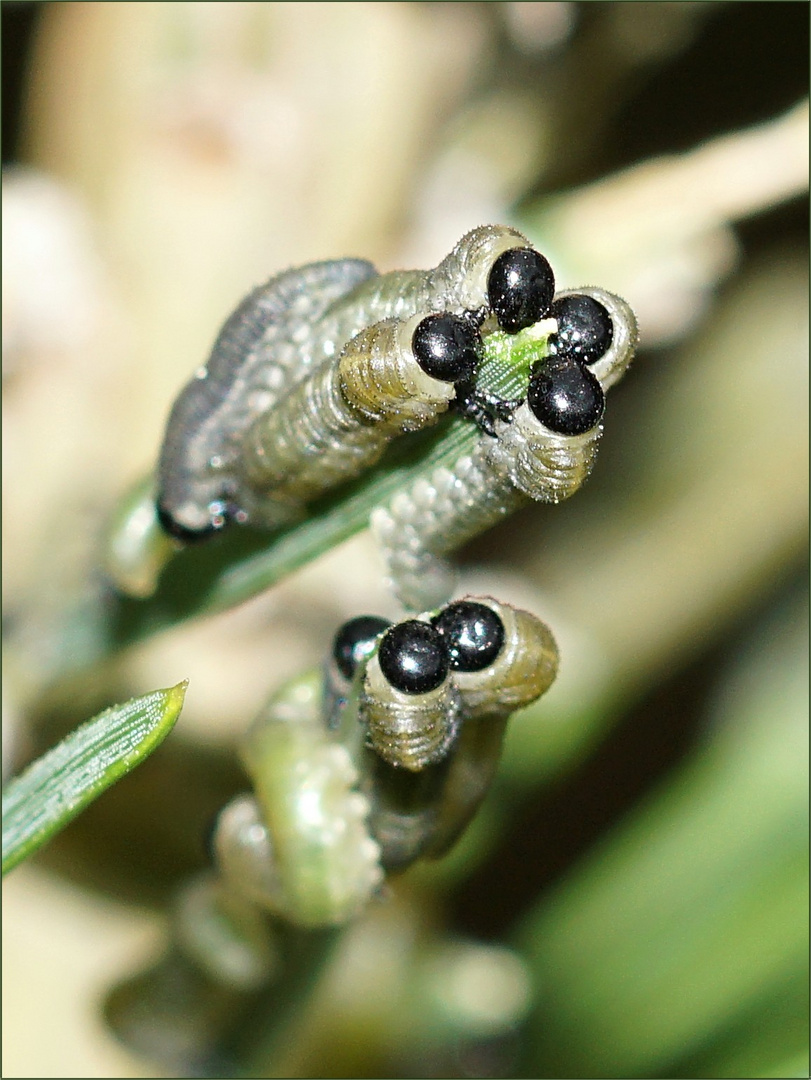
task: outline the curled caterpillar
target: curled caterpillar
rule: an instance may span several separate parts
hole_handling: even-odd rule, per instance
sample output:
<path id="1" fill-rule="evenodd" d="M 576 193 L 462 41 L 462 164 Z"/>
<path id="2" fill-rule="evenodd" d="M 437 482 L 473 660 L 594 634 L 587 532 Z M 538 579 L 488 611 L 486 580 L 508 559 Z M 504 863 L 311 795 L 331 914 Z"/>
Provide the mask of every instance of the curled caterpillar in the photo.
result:
<path id="1" fill-rule="evenodd" d="M 362 910 L 381 885 L 384 870 L 403 868 L 422 855 L 442 855 L 464 830 L 486 794 L 496 768 L 509 714 L 541 697 L 555 679 L 559 656 L 550 630 L 536 617 L 489 598 L 469 598 L 396 625 L 370 615 L 349 621 L 338 631 L 323 679 L 310 672 L 277 693 L 252 726 L 243 745 L 243 757 L 255 790 L 225 807 L 214 831 L 213 847 L 221 874 L 244 899 L 298 926 L 318 927 L 342 924 Z"/>
<path id="2" fill-rule="evenodd" d="M 276 526 L 302 513 L 307 500 L 357 475 L 379 456 L 393 436 L 433 423 L 445 412 L 458 386 L 474 417 L 479 405 L 469 386 L 474 381 L 479 334 L 498 328 L 512 335 L 543 318 L 554 296 L 554 276 L 547 260 L 516 230 L 502 226 L 482 226 L 467 234 L 434 270 L 378 274 L 367 261 L 349 259 L 320 263 L 282 273 L 251 294 L 225 323 L 208 361 L 180 394 L 169 418 L 158 467 L 157 515 L 166 532 L 183 542 L 201 538 L 236 520 Z"/>
<path id="3" fill-rule="evenodd" d="M 381 546 L 392 588 L 405 607 L 416 610 L 448 600 L 455 576 L 443 557 L 529 500 L 557 503 L 575 493 L 592 470 L 602 426 L 606 390 L 622 377 L 632 358 L 637 338 L 636 320 L 625 301 L 599 288 L 561 292 L 548 313 L 557 326 L 540 358 L 532 359 L 539 327 L 530 326 L 509 339 L 495 332 L 484 340 L 485 362 L 503 363 L 503 350 L 509 351 L 509 364 L 528 373 L 524 399 L 507 419 L 495 417 L 492 437 L 484 432 L 471 451 L 419 478 L 409 491 L 400 491 L 387 506 L 375 509 L 370 524 Z"/>
<path id="4" fill-rule="evenodd" d="M 388 870 L 403 869 L 419 857 L 440 857 L 454 844 L 469 823 L 487 793 L 499 761 L 508 716 L 538 699 L 553 684 L 558 668 L 558 651 L 549 627 L 531 614 L 489 598 L 468 598 L 383 629 L 381 621 L 367 618 L 349 621 L 336 635 L 332 661 L 327 670 L 328 704 L 346 709 L 345 727 L 357 718 L 365 737 L 362 773 L 370 807 L 369 830 L 380 847 L 382 865 Z"/>

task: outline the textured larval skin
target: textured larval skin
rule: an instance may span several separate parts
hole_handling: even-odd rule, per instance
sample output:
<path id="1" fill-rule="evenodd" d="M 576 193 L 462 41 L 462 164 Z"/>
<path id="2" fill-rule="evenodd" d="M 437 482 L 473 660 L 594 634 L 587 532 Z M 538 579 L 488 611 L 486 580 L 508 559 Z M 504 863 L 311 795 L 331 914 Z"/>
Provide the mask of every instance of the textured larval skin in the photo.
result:
<path id="1" fill-rule="evenodd" d="M 402 870 L 420 857 L 443 855 L 461 835 L 486 795 L 496 769 L 509 715 L 539 698 L 553 684 L 558 668 L 558 651 L 550 629 L 537 617 L 486 596 L 467 600 L 492 608 L 504 630 L 498 655 L 483 669 L 469 673 L 450 669 L 439 688 L 410 696 L 394 689 L 383 677 L 376 655 L 382 631 L 372 652 L 358 666 L 354 684 L 329 660 L 323 682 L 314 671 L 292 681 L 272 698 L 251 726 L 243 742 L 242 755 L 254 792 L 236 797 L 220 814 L 213 838 L 213 850 L 222 880 L 248 902 L 303 927 L 338 925 L 356 916 L 379 889 L 385 870 Z M 381 723 L 390 753 L 381 755 L 376 730 Z M 423 612 L 417 619 L 429 623 L 438 612 Z"/>
<path id="2" fill-rule="evenodd" d="M 382 548 L 393 590 L 405 607 L 412 610 L 444 603 L 451 595 L 455 578 L 451 567 L 438 557 L 449 553 L 511 513 L 531 499 L 555 503 L 571 496 L 582 484 L 592 469 L 601 426 L 584 436 L 570 437 L 538 432 L 539 424 L 533 419 L 526 405 L 520 406 L 511 425 L 496 420 L 496 439 L 483 436 L 472 454 L 460 458 L 451 469 L 442 466 L 420 481 L 408 492 L 400 492 L 387 507 L 376 508 L 371 517 L 371 527 Z"/>
<path id="3" fill-rule="evenodd" d="M 513 712 L 532 703 L 550 688 L 557 674 L 559 657 L 554 637 L 546 624 L 531 614 L 487 597 L 477 599 L 495 611 L 504 626 L 504 643 L 494 663 L 478 672 L 450 672 L 444 691 L 452 690 L 455 735 L 442 755 L 423 762 L 417 771 L 410 767 L 414 762 L 409 748 L 409 762 L 382 758 L 370 771 L 374 781 L 369 786 L 370 830 L 381 849 L 381 862 L 386 869 L 402 869 L 419 857 L 440 857 L 450 849 L 467 827 L 488 791 L 499 762 L 507 721 Z M 367 695 L 374 694 L 377 711 L 385 703 L 396 713 L 398 692 L 379 684 L 372 659 L 366 672 Z M 361 715 L 366 725 L 374 725 L 378 713 L 371 714 L 361 697 Z M 419 615 L 420 619 L 430 619 L 430 612 Z M 432 731 L 438 724 L 431 720 Z"/>
<path id="4" fill-rule="evenodd" d="M 501 518 L 507 516 L 525 500 L 506 478 L 495 476 L 480 445 L 474 455 L 460 458 L 453 468 L 440 467 L 427 477 L 421 478 L 411 490 L 398 493 L 387 507 L 378 507 L 371 515 L 370 524 L 384 557 L 390 586 L 405 608 L 414 611 L 439 605 L 451 596 L 455 579 L 455 572 L 441 556 L 451 551 Z"/>
<path id="5" fill-rule="evenodd" d="M 437 689 L 421 694 L 408 694 L 391 687 L 382 674 L 376 654 L 368 663 L 360 705 L 361 715 L 370 732 L 372 743 L 377 754 L 389 764 L 417 772 L 444 759 L 456 735 L 461 716 L 459 696 L 450 679 L 446 679 Z"/>
<path id="6" fill-rule="evenodd" d="M 241 455 L 244 434 L 256 420 L 281 404 L 287 394 L 320 365 L 336 362 L 348 341 L 377 322 L 445 311 L 458 314 L 483 307 L 487 300 L 487 272 L 494 259 L 505 249 L 530 246 L 518 231 L 502 226 L 482 226 L 467 234 L 435 269 L 428 271 L 397 271 L 381 276 L 368 261 L 348 259 L 314 264 L 278 275 L 250 295 L 224 325 L 207 363 L 183 390 L 170 414 L 158 469 L 158 506 L 179 532 L 203 532 L 227 503 L 245 520 L 251 516 L 241 505 L 242 490 L 250 486 L 243 474 Z M 257 501 L 248 494 L 245 505 Z"/>
<path id="7" fill-rule="evenodd" d="M 303 514 L 306 503 L 366 470 L 379 459 L 394 436 L 432 424 L 446 410 L 455 393 L 453 384 L 436 380 L 422 372 L 407 343 L 411 321 L 384 320 L 360 332 L 348 342 L 337 363 L 321 364 L 286 396 L 282 407 L 270 410 L 254 421 L 244 436 L 240 458 L 241 486 L 240 505 L 252 521 L 273 527 Z"/>
<path id="8" fill-rule="evenodd" d="M 390 685 L 383 673 L 376 650 L 366 661 L 359 704 L 359 716 L 368 731 L 371 745 L 379 756 L 390 765 L 417 773 L 445 759 L 461 727 L 474 720 L 501 717 L 532 702 L 550 687 L 557 669 L 557 648 L 546 625 L 533 616 L 486 597 L 483 602 L 496 613 L 504 629 L 504 641 L 495 660 L 480 670 L 468 672 L 450 669 L 440 685 L 424 693 L 406 693 Z M 417 621 L 431 623 L 431 613 L 421 613 Z"/>
<path id="9" fill-rule="evenodd" d="M 517 408 L 510 421 L 494 421 L 495 437 L 483 433 L 472 452 L 418 480 L 410 490 L 399 492 L 387 506 L 374 509 L 369 523 L 381 547 L 391 589 L 407 609 L 414 610 L 441 605 L 451 597 L 456 574 L 444 557 L 530 500 L 557 503 L 573 495 L 588 477 L 594 465 L 602 423 L 581 435 L 567 436 L 549 430 L 536 419 L 525 402 Z M 604 391 L 616 383 L 629 366 L 637 341 L 636 321 L 627 303 L 602 289 L 590 288 L 576 291 L 592 295 L 608 309 L 614 325 L 614 339 L 605 355 L 589 367 Z"/>
<path id="10" fill-rule="evenodd" d="M 377 272 L 370 263 L 359 260 L 342 260 L 316 264 L 282 273 L 251 293 L 228 319 L 218 337 L 206 366 L 197 372 L 178 397 L 169 418 L 158 465 L 159 504 L 184 530 L 202 530 L 210 524 L 209 504 L 221 497 L 239 451 L 240 437 L 260 410 L 274 406 L 292 383 L 324 358 L 325 341 L 307 333 L 333 304 Z"/>
<path id="11" fill-rule="evenodd" d="M 315 928 L 342 924 L 362 910 L 382 882 L 379 847 L 370 835 L 367 824 L 369 801 L 358 789 L 359 773 L 349 750 L 328 730 L 320 711 L 321 695 L 308 695 L 302 705 L 296 700 L 299 687 L 310 684 L 310 674 L 275 696 L 254 722 L 244 741 L 243 758 L 254 786 L 254 796 L 240 796 L 221 813 L 213 842 L 220 870 L 241 893 L 260 906 L 298 925 Z"/>

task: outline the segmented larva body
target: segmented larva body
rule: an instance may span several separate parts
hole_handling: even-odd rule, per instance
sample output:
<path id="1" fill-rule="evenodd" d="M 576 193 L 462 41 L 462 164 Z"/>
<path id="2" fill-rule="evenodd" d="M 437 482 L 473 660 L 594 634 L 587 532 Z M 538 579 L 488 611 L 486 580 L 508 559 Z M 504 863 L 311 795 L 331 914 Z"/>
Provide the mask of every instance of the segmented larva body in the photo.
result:
<path id="1" fill-rule="evenodd" d="M 393 686 L 382 672 L 379 659 L 376 654 L 368 663 L 360 706 L 362 718 L 368 727 L 372 745 L 379 756 L 390 764 L 416 772 L 443 759 L 457 735 L 461 717 L 459 695 L 451 680 L 445 676 L 439 685 L 421 693 L 405 692 Z"/>
<path id="2" fill-rule="evenodd" d="M 351 750 L 363 777 L 361 784 L 371 806 L 367 827 L 380 848 L 381 863 L 386 870 L 403 869 L 422 856 L 436 857 L 448 850 L 463 832 L 487 793 L 499 760 L 507 721 L 511 713 L 536 701 L 553 684 L 558 668 L 558 651 L 550 629 L 537 617 L 488 597 L 470 597 L 394 625 L 371 615 L 351 620 L 338 630 L 326 672 L 323 710 L 326 723 Z"/>
<path id="3" fill-rule="evenodd" d="M 557 668 L 557 651 L 549 630 L 538 618 L 489 598 L 468 598 L 437 611 L 426 613 L 387 629 L 365 662 L 358 716 L 367 728 L 371 747 L 387 764 L 415 773 L 444 760 L 463 726 L 481 718 L 500 719 L 537 699 L 552 684 Z"/>
<path id="4" fill-rule="evenodd" d="M 218 523 L 223 513 L 222 500 L 238 450 L 240 437 L 258 413 L 275 405 L 293 382 L 326 357 L 326 342 L 314 332 L 320 320 L 333 305 L 377 273 L 369 261 L 346 259 L 319 263 L 283 272 L 252 292 L 226 321 L 216 340 L 206 365 L 198 370 L 176 400 L 168 420 L 158 467 L 158 509 L 167 531 L 184 538 L 204 533 Z"/>
<path id="5" fill-rule="evenodd" d="M 232 801 L 219 816 L 212 844 L 222 880 L 246 901 L 302 927 L 339 925 L 359 913 L 378 889 L 384 869 L 402 869 L 423 855 L 441 855 L 459 837 L 485 796 L 497 766 L 508 715 L 538 699 L 554 681 L 558 664 L 557 648 L 548 626 L 532 615 L 490 598 L 471 597 L 394 625 L 371 615 L 348 621 L 338 632 L 322 683 L 314 672 L 290 683 L 262 710 L 243 743 L 243 757 L 255 790 Z"/>
<path id="6" fill-rule="evenodd" d="M 529 251 L 536 260 L 541 259 L 519 232 L 504 226 L 482 226 L 467 234 L 433 271 L 397 271 L 381 276 L 366 261 L 349 259 L 315 264 L 279 275 L 250 295 L 225 324 L 208 361 L 181 393 L 170 415 L 158 469 L 158 513 L 165 530 L 184 541 L 202 537 L 234 520 L 243 521 L 262 516 L 258 509 L 261 491 L 273 483 L 275 420 L 265 428 L 262 419 L 276 409 L 288 414 L 287 425 L 294 424 L 309 408 L 311 427 L 329 452 L 337 449 L 355 433 L 349 422 L 369 424 L 377 404 L 385 405 L 388 392 L 378 364 L 369 366 L 372 410 L 368 413 L 335 415 L 336 399 L 330 392 L 332 431 L 321 425 L 324 388 L 305 391 L 304 400 L 286 398 L 301 381 L 322 365 L 336 364 L 349 340 L 377 323 L 443 312 L 458 316 L 492 309 L 493 267 L 505 253 Z M 499 308 L 499 323 L 509 326 L 517 304 L 509 298 Z M 349 477 L 353 456 L 350 450 L 343 468 L 332 466 L 340 481 Z M 244 439 L 251 430 L 250 464 L 244 459 Z M 314 455 L 299 454 L 297 458 L 306 472 Z M 445 409 L 438 406 L 425 422 L 435 419 Z M 277 516 L 271 510 L 264 516 L 275 525 Z M 302 480 L 302 491 L 310 490 L 311 480 Z M 389 439 L 402 429 L 392 428 L 386 433 Z M 357 460 L 363 468 L 367 458 L 362 453 Z M 294 496 L 280 495 L 281 504 Z"/>
<path id="7" fill-rule="evenodd" d="M 373 325 L 350 340 L 336 363 L 322 365 L 288 394 L 283 406 L 259 416 L 246 433 L 241 447 L 240 469 L 243 480 L 240 504 L 251 520 L 272 527 L 301 514 L 307 501 L 354 477 L 377 461 L 395 435 L 428 426 L 446 411 L 455 394 L 454 382 L 433 378 L 421 368 L 412 351 L 412 337 L 423 316 L 415 316 L 405 321 L 387 320 Z"/>
<path id="8" fill-rule="evenodd" d="M 442 466 L 426 477 L 420 478 L 411 490 L 399 492 L 387 507 L 376 508 L 371 515 L 371 528 L 382 548 L 391 587 L 405 607 L 412 610 L 445 602 L 453 591 L 455 572 L 443 557 L 506 517 L 531 499 L 556 503 L 574 494 L 590 473 L 595 457 L 601 426 L 584 436 L 566 437 L 543 431 L 525 404 L 517 409 L 512 424 L 495 421 L 496 438 L 481 436 L 472 454 L 463 456 L 451 467 Z"/>
<path id="9" fill-rule="evenodd" d="M 549 628 L 535 616 L 492 599 L 470 597 L 385 631 L 376 652 L 365 662 L 358 715 L 367 728 L 370 742 L 367 789 L 371 808 L 368 827 L 381 848 L 381 860 L 386 869 L 402 869 L 421 856 L 439 857 L 460 837 L 486 795 L 498 764 L 507 722 L 511 713 L 536 701 L 552 685 L 558 670 L 558 650 Z M 430 753 L 426 749 L 432 739 L 421 742 L 415 735 L 415 722 L 445 735 Z M 406 657 L 400 665 L 392 664 L 381 651 L 393 636 Z M 427 679 L 429 684 L 441 677 L 440 683 L 428 692 L 402 690 L 404 682 Z M 430 641 L 432 631 L 446 660 L 433 658 L 422 637 Z M 403 699 L 411 696 L 423 710 L 403 712 Z M 442 709 L 449 705 L 453 713 L 443 722 Z"/>
<path id="10" fill-rule="evenodd" d="M 459 693 L 466 725 L 475 720 L 503 719 L 534 702 L 550 688 L 557 674 L 559 658 L 556 644 L 548 626 L 531 613 L 500 602 L 490 597 L 467 599 L 451 605 L 434 618 L 442 625 L 443 619 L 447 622 L 449 613 L 473 603 L 490 608 L 504 627 L 502 645 L 493 660 L 480 670 L 453 669 L 453 681 Z M 446 637 L 452 632 L 445 629 Z"/>
<path id="11" fill-rule="evenodd" d="M 465 717 L 436 808 L 436 816 L 419 849 L 421 857 L 440 858 L 453 846 L 467 827 L 487 794 L 498 767 L 507 723 L 513 712 L 532 704 L 548 690 L 557 676 L 559 661 L 557 645 L 548 626 L 528 612 L 486 598 L 482 601 L 497 612 L 505 627 L 504 646 L 496 661 L 483 673 L 455 672 L 455 683 L 461 695 Z M 372 800 L 370 826 L 382 849 L 384 865 L 389 866 L 393 851 L 391 839 L 386 842 L 379 802 Z"/>
<path id="12" fill-rule="evenodd" d="M 366 822 L 370 809 L 367 797 L 358 790 L 359 773 L 350 753 L 328 729 L 321 714 L 321 690 L 317 679 L 310 675 L 293 682 L 274 698 L 253 724 L 246 738 L 242 754 L 254 787 L 254 796 L 242 796 L 228 805 L 219 818 L 213 841 L 220 871 L 243 895 L 267 910 L 305 928 L 340 925 L 361 911 L 382 881 L 379 845 L 372 839 Z"/>
<path id="13" fill-rule="evenodd" d="M 533 365 L 526 401 L 520 404 L 509 421 L 494 419 L 494 438 L 482 433 L 472 453 L 463 455 L 452 467 L 439 467 L 429 476 L 420 478 L 410 491 L 400 491 L 387 507 L 378 507 L 371 515 L 371 527 L 381 545 L 391 586 L 405 607 L 414 610 L 444 602 L 452 592 L 455 574 L 443 557 L 530 500 L 556 503 L 573 495 L 587 478 L 593 466 L 602 429 L 603 393 L 622 376 L 632 358 L 638 334 L 633 314 L 625 302 L 602 289 L 590 288 L 560 293 L 550 313 L 560 312 L 559 332 L 550 339 L 553 346 L 549 357 Z M 600 331 L 609 342 L 596 357 L 578 355 L 568 305 L 597 304 L 611 322 Z M 555 339 L 568 338 L 554 349 Z M 524 333 L 531 338 L 532 327 Z"/>

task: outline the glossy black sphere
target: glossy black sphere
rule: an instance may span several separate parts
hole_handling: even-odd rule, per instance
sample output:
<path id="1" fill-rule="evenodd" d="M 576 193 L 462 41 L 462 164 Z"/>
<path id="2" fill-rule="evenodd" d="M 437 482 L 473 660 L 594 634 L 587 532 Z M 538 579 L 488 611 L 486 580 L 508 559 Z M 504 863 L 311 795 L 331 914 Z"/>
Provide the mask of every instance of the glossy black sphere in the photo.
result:
<path id="1" fill-rule="evenodd" d="M 502 253 L 493 264 L 488 281 L 488 296 L 490 305 L 502 330 L 514 333 L 537 322 L 547 315 L 554 296 L 555 284 L 553 271 L 547 259 L 534 249 L 515 248 Z"/>
<path id="2" fill-rule="evenodd" d="M 370 650 L 376 638 L 391 624 L 388 620 L 375 616 L 359 616 L 348 621 L 339 629 L 334 638 L 332 654 L 339 670 L 346 679 L 351 680 L 358 663 Z"/>
<path id="3" fill-rule="evenodd" d="M 601 358 L 609 350 L 613 337 L 613 326 L 611 318 L 605 307 L 595 299 L 585 294 L 574 294 L 558 299 L 553 303 L 549 315 L 558 321 L 558 331 L 551 339 L 558 355 L 574 358 L 586 363 L 592 363 Z"/>
<path id="4" fill-rule="evenodd" d="M 439 380 L 449 382 L 466 381 L 473 378 L 479 362 L 480 336 L 475 326 L 469 320 L 445 312 L 425 317 L 417 326 L 412 337 L 412 349 L 419 365 L 428 375 Z"/>
<path id="5" fill-rule="evenodd" d="M 378 652 L 378 660 L 383 674 L 392 687 L 405 693 L 413 694 L 426 693 L 439 687 L 448 674 L 449 660 L 444 640 L 437 630 L 430 625 L 416 620 L 409 620 L 392 627 L 382 638 Z"/>
<path id="6" fill-rule="evenodd" d="M 582 435 L 598 424 L 603 415 L 605 404 L 604 394 L 597 378 L 583 365 L 569 358 L 556 356 L 548 358 L 533 366 L 530 377 L 527 400 L 533 415 L 548 429 L 562 435 Z"/>
<path id="7" fill-rule="evenodd" d="M 448 651 L 450 667 L 455 670 L 466 672 L 480 671 L 492 664 L 499 654 L 504 644 L 505 632 L 501 618 L 488 606 L 474 601 L 460 601 L 448 605 L 431 622 L 445 639 Z"/>

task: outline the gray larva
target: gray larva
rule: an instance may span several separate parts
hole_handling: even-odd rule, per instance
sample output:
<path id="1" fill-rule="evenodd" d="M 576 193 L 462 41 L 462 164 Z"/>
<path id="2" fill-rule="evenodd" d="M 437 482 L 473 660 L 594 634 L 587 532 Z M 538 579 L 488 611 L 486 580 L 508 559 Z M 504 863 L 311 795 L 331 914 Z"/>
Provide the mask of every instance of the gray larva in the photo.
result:
<path id="1" fill-rule="evenodd" d="M 316 264 L 281 274 L 250 295 L 225 324 L 208 362 L 182 392 L 170 415 L 158 469 L 158 513 L 165 530 L 184 541 L 204 536 L 234 520 L 276 525 L 301 512 L 306 499 L 357 474 L 378 456 L 386 442 L 401 431 L 420 426 L 412 418 L 403 426 L 391 421 L 410 396 L 424 405 L 420 423 L 433 423 L 445 410 L 452 393 L 405 382 L 394 397 L 387 381 L 389 366 L 409 348 L 402 328 L 414 315 L 479 313 L 483 319 L 491 309 L 510 327 L 538 313 L 525 314 L 513 296 L 494 292 L 494 268 L 518 251 L 547 265 L 518 231 L 502 226 L 482 226 L 467 234 L 433 271 L 400 271 L 380 276 L 368 262 L 348 259 Z M 335 372 L 349 341 L 362 334 L 377 334 L 375 341 L 363 341 L 375 358 L 367 362 L 367 405 L 355 401 Z M 541 282 L 539 303 L 546 303 L 550 282 Z M 376 415 L 389 399 L 396 409 L 384 410 L 385 420 Z M 303 439 L 295 429 L 299 422 L 308 432 Z M 537 275 L 529 284 L 538 294 Z"/>
<path id="2" fill-rule="evenodd" d="M 227 320 L 216 341 L 206 366 L 199 370 L 177 398 L 168 421 L 158 467 L 158 509 L 167 530 L 182 537 L 206 532 L 223 520 L 229 483 L 228 474 L 238 453 L 239 439 L 259 410 L 270 408 L 278 401 L 290 383 L 324 358 L 324 343 L 312 334 L 302 337 L 302 331 L 315 325 L 330 307 L 376 273 L 370 262 L 346 259 L 315 264 L 282 273 L 251 293 Z"/>
<path id="3" fill-rule="evenodd" d="M 441 467 L 418 480 L 411 490 L 399 492 L 388 506 L 375 509 L 370 524 L 381 546 L 391 586 L 406 608 L 415 610 L 445 602 L 453 590 L 454 571 L 443 557 L 529 500 L 558 502 L 574 494 L 591 472 L 601 431 L 601 395 L 622 376 L 633 356 L 637 338 L 636 320 L 626 302 L 600 288 L 563 291 L 555 301 L 584 296 L 598 303 L 609 315 L 613 334 L 603 354 L 586 363 L 562 352 L 539 365 L 538 380 L 550 371 L 546 385 L 533 397 L 532 379 L 528 399 L 518 407 L 509 421 L 495 419 L 495 438 L 482 434 L 472 452 L 461 457 L 452 467 Z M 571 434 L 553 430 L 535 414 L 556 397 L 559 379 L 566 381 L 570 373 L 579 382 L 585 373 L 593 380 L 585 386 L 596 395 L 586 405 L 584 429 Z M 578 427 L 570 418 L 557 416 L 554 422 L 558 428 Z M 521 348 L 521 335 L 516 336 L 513 348 Z"/>

